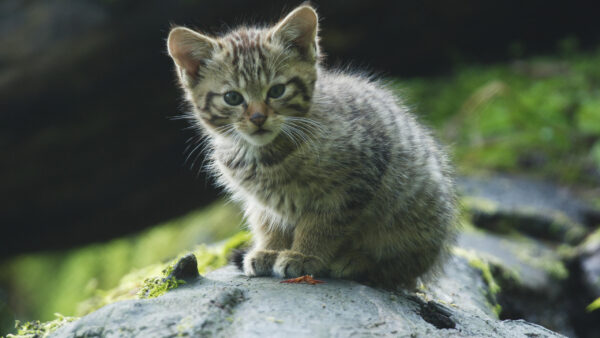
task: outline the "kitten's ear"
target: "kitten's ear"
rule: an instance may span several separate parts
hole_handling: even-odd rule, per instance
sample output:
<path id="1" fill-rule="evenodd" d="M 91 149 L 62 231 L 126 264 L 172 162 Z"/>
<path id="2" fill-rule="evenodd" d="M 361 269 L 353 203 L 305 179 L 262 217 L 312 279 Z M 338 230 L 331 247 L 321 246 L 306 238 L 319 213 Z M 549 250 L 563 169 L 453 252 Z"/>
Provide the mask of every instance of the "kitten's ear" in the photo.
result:
<path id="1" fill-rule="evenodd" d="M 316 11 L 310 6 L 304 5 L 295 9 L 276 25 L 273 29 L 272 36 L 287 44 L 288 43 L 297 48 L 304 54 L 316 59 L 318 55 L 317 33 L 318 29 L 318 17 Z"/>
<path id="2" fill-rule="evenodd" d="M 206 59 L 210 57 L 216 43 L 213 39 L 191 30 L 184 27 L 176 27 L 171 30 L 168 39 L 167 43 L 169 55 L 172 57 L 177 66 L 184 70 L 188 76 L 194 79 L 197 78 L 200 65 L 203 64 Z"/>

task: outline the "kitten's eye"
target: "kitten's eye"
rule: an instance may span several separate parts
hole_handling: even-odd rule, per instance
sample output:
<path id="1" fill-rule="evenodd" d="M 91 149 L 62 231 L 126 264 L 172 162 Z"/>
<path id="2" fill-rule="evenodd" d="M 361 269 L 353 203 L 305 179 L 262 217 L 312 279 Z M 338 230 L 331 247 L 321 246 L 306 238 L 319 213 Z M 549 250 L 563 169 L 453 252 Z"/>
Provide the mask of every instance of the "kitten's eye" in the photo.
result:
<path id="1" fill-rule="evenodd" d="M 285 91 L 285 85 L 281 84 L 276 84 L 270 88 L 267 95 L 269 96 L 267 97 L 276 98 L 281 97 Z"/>
<path id="2" fill-rule="evenodd" d="M 230 91 L 224 94 L 224 101 L 228 104 L 234 106 L 241 104 L 244 100 L 243 96 L 238 92 L 234 91 Z"/>

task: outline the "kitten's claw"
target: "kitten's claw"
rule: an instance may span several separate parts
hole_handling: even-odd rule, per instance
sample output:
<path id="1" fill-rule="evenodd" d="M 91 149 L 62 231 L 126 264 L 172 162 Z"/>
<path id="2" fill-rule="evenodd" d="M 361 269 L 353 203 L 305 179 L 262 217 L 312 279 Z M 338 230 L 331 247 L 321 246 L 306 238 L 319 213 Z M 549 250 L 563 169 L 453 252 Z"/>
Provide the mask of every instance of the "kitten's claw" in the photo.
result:
<path id="1" fill-rule="evenodd" d="M 291 277 L 296 277 L 306 275 L 316 275 L 323 271 L 325 265 L 322 259 L 315 256 L 308 256 L 296 251 L 288 250 L 280 252 L 273 267 L 273 272 L 275 276 L 288 278 Z"/>
<path id="2" fill-rule="evenodd" d="M 278 251 L 270 250 L 253 250 L 248 253 L 244 258 L 243 266 L 244 274 L 251 277 L 254 276 L 268 276 L 272 274 L 273 266 L 277 257 L 279 253 Z"/>

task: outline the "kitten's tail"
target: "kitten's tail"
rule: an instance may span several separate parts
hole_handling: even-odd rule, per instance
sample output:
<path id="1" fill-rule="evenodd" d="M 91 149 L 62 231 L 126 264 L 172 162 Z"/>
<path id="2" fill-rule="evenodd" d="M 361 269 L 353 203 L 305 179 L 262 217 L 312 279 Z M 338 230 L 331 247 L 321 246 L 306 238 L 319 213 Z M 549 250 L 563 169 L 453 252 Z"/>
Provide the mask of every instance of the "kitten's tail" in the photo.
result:
<path id="1" fill-rule="evenodd" d="M 247 253 L 248 249 L 236 249 L 234 250 L 233 250 L 229 258 L 229 262 L 234 264 L 239 270 L 243 271 L 243 262 L 244 258 Z"/>

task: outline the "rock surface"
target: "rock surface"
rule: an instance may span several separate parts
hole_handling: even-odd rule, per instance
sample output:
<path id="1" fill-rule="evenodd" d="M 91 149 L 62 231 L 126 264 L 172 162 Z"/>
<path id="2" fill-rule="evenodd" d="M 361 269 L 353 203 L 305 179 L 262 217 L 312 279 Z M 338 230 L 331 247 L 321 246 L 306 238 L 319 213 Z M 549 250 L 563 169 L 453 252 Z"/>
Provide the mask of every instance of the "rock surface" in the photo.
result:
<path id="1" fill-rule="evenodd" d="M 496 232 L 505 233 L 514 230 L 539 238 L 560 242 L 575 244 L 582 240 L 588 230 L 585 226 L 595 226 L 594 222 L 597 212 L 566 188 L 558 186 L 548 182 L 532 180 L 527 178 L 504 175 L 494 175 L 487 177 L 463 177 L 458 180 L 458 185 L 465 198 L 464 203 L 473 215 L 473 221 L 477 226 Z"/>
<path id="2" fill-rule="evenodd" d="M 547 245 L 542 242 L 525 237 L 507 237 L 479 231 L 469 231 L 462 234 L 459 238 L 459 247 L 476 254 L 477 259 L 482 259 L 488 262 L 490 273 L 500 289 L 492 296 L 492 300 L 498 303 L 501 318 L 506 319 L 510 318 L 514 319 L 521 318 L 573 337 L 577 336 L 570 320 L 568 312 L 559 310 L 553 305 L 569 303 L 568 295 L 569 291 L 566 283 L 569 273 L 558 254 Z"/>
<path id="3" fill-rule="evenodd" d="M 568 188 L 548 182 L 534 180 L 523 177 L 504 175 L 491 175 L 493 176 L 464 177 L 458 178 L 458 184 L 464 195 L 486 199 L 494 202 L 504 210 L 518 210 L 527 209 L 534 210 L 540 213 L 555 213 L 560 212 L 573 221 L 579 223 L 586 223 L 588 215 L 595 212 L 572 192 Z"/>
<path id="4" fill-rule="evenodd" d="M 585 287 L 592 296 L 596 298 L 600 298 L 600 228 L 587 237 L 585 241 L 579 246 L 577 259 L 582 276 L 582 280 Z"/>
<path id="5" fill-rule="evenodd" d="M 231 266 L 217 270 L 194 282 L 154 299 L 125 301 L 112 304 L 57 330 L 51 337 L 88 337 L 92 336 L 117 337 L 125 335 L 135 337 L 161 337 L 182 335 L 230 337 L 234 336 L 255 337 L 274 336 L 297 337 L 402 336 L 421 337 L 558 337 L 562 336 L 540 326 L 520 320 L 498 320 L 489 307 L 485 295 L 487 286 L 479 272 L 461 258 L 453 257 L 447 266 L 446 273 L 437 283 L 421 293 L 393 292 L 373 288 L 349 281 L 326 279 L 326 284 L 315 285 L 297 284 L 283 284 L 274 278 L 247 278 Z"/>

